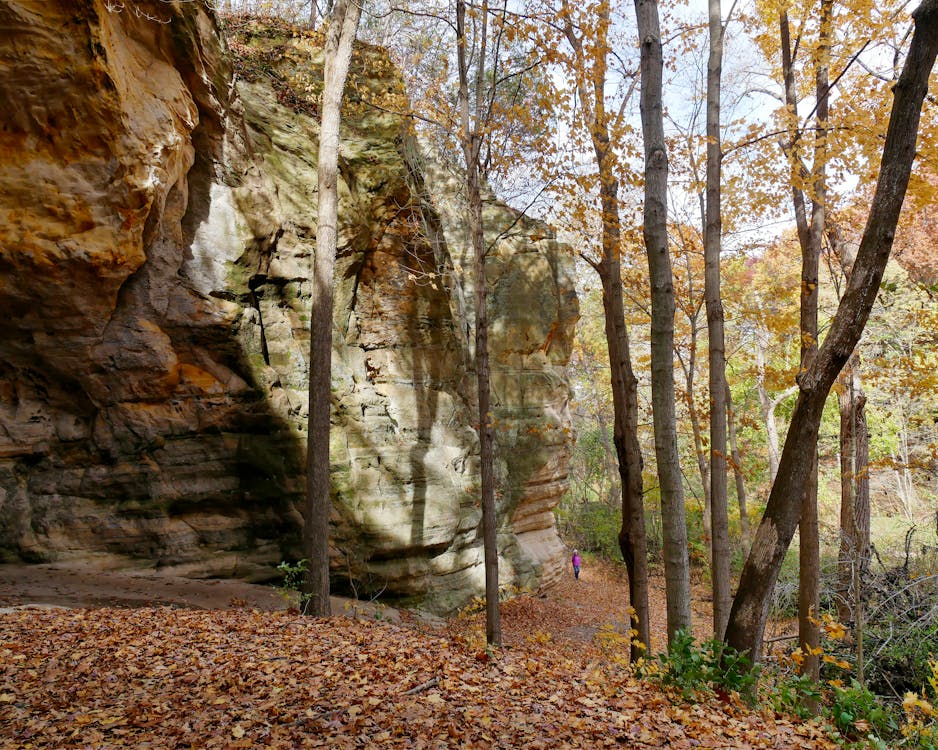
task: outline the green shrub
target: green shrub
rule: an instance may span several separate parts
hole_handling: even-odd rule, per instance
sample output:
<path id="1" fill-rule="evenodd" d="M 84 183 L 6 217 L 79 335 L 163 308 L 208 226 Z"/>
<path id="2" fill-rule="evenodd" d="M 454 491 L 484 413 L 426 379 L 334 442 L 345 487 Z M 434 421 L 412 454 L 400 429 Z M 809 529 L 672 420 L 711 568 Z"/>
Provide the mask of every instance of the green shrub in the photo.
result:
<path id="1" fill-rule="evenodd" d="M 780 713 L 786 713 L 802 719 L 810 719 L 814 714 L 813 708 L 822 697 L 820 687 L 810 676 L 797 674 L 787 675 L 779 674 L 775 682 L 764 694 L 765 699 L 774 710 Z"/>
<path id="2" fill-rule="evenodd" d="M 881 738 L 894 736 L 899 727 L 895 717 L 874 693 L 854 679 L 848 687 L 834 686 L 826 712 L 834 726 L 847 737 L 865 736 L 871 733 Z"/>
<path id="3" fill-rule="evenodd" d="M 284 598 L 289 606 L 305 610 L 312 595 L 302 593 L 302 587 L 305 574 L 308 569 L 308 559 L 303 559 L 293 563 L 284 561 L 277 565 L 277 569 L 282 575 L 281 583 L 275 586 L 278 594 Z"/>
<path id="4" fill-rule="evenodd" d="M 758 678 L 758 668 L 753 668 L 748 659 L 721 641 L 712 639 L 698 645 L 690 634 L 683 630 L 678 630 L 667 652 L 658 656 L 661 669 L 656 676 L 663 686 L 678 690 L 685 700 L 694 700 L 700 693 L 713 691 L 729 693 L 733 692 L 750 696 Z"/>

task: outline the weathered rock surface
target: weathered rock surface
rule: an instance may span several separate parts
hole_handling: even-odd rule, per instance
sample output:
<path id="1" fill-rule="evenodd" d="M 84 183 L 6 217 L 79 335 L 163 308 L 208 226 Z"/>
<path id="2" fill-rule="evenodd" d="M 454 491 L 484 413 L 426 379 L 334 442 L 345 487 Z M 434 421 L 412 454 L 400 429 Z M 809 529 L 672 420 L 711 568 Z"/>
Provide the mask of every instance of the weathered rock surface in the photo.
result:
<path id="1" fill-rule="evenodd" d="M 0 5 L 0 346 L 0 561 L 92 561 L 109 568 L 158 568 L 194 576 L 269 577 L 280 560 L 299 556 L 306 418 L 309 271 L 315 246 L 317 132 L 313 105 L 321 56 L 316 39 L 253 28 L 232 37 L 238 76 L 212 16 L 194 2 L 136 2 L 117 12 L 104 1 L 11 2 Z M 442 612 L 482 590 L 477 440 L 473 425 L 472 326 L 467 237 L 452 185 L 421 163 L 405 120 L 367 105 L 369 99 L 402 97 L 398 78 L 379 51 L 363 48 L 356 55 L 340 160 L 340 247 L 337 268 L 332 454 L 334 491 L 333 562 L 335 585 L 411 599 Z M 565 488 L 569 447 L 565 368 L 577 309 L 569 261 L 544 227 L 523 218 L 496 246 L 487 268 L 491 291 L 493 399 L 497 430 L 501 577 L 505 583 L 548 584 L 561 573 L 564 557 L 551 512 Z M 493 202 L 485 215 L 494 237 L 518 217 Z"/>

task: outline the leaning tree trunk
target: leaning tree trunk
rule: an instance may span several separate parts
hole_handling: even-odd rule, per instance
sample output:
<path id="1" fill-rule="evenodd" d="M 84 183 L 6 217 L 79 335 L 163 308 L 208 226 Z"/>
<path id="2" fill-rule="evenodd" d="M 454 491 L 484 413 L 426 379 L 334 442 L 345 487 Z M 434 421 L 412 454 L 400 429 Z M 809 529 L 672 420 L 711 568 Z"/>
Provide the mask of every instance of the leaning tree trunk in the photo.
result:
<path id="1" fill-rule="evenodd" d="M 361 12 L 360 0 L 338 0 L 326 35 L 323 94 L 322 98 L 318 174 L 317 245 L 313 270 L 314 288 L 310 325 L 309 403 L 306 470 L 307 494 L 304 534 L 304 546 L 309 564 L 303 586 L 304 594 L 308 601 L 303 611 L 315 616 L 331 615 L 329 571 L 330 463 L 329 459 L 331 404 L 331 377 L 334 267 L 337 239 L 338 204 L 337 191 L 339 132 L 342 97 Z"/>
<path id="2" fill-rule="evenodd" d="M 630 604 L 634 611 L 637 637 L 630 640 L 630 659 L 634 663 L 648 654 L 651 646 L 648 594 L 647 545 L 643 498 L 643 465 L 638 435 L 638 413 L 637 380 L 632 369 L 628 333 L 624 315 L 623 294 L 619 259 L 620 231 L 618 213 L 617 183 L 612 169 L 608 141 L 599 138 L 600 144 L 596 151 L 601 173 L 601 195 L 603 207 L 603 258 L 597 268 L 602 284 L 606 335 L 609 354 L 615 425 L 614 436 L 622 493 L 622 523 L 618 539 L 629 577 Z"/>
<path id="3" fill-rule="evenodd" d="M 894 90 L 894 100 L 875 192 L 854 267 L 825 342 L 801 378 L 801 388 L 782 453 L 778 476 L 774 484 L 751 551 L 745 564 L 733 606 L 725 640 L 731 646 L 758 660 L 772 592 L 779 570 L 799 520 L 803 478 L 810 469 L 825 401 L 835 380 L 859 340 L 875 300 L 892 245 L 913 162 L 922 105 L 928 89 L 928 78 L 938 52 L 938 0 L 925 0 L 913 13 L 915 29 L 906 62 Z"/>
<path id="4" fill-rule="evenodd" d="M 667 625 L 669 644 L 679 629 L 691 630 L 689 567 L 685 510 L 677 441 L 673 371 L 673 324 L 675 308 L 672 271 L 667 236 L 667 189 L 668 165 L 663 125 L 662 84 L 663 63 L 657 0 L 634 0 L 641 49 L 641 82 L 640 103 L 645 159 L 644 215 L 643 232 L 648 260 L 652 307 L 651 338 L 652 402 L 656 454 L 660 487 L 667 605 Z"/>

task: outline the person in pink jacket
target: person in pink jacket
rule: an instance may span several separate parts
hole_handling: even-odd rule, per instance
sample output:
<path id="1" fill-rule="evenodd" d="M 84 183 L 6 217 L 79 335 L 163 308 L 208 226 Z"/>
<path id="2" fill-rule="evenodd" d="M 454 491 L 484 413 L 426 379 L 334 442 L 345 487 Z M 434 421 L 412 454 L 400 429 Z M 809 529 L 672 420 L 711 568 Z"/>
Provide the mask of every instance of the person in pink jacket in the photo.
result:
<path id="1" fill-rule="evenodd" d="M 581 557 L 578 550 L 574 549 L 571 560 L 575 579 L 579 579 L 580 570 L 581 566 Z"/>

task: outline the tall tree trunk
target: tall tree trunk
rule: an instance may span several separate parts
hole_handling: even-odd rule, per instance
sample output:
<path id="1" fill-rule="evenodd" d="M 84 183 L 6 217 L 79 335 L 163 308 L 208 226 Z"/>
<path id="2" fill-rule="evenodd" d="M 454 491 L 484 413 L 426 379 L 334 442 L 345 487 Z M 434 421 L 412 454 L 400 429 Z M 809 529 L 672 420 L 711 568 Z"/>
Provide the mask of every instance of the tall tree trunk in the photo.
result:
<path id="1" fill-rule="evenodd" d="M 596 419 L 603 451 L 603 468 L 604 480 L 601 484 L 599 495 L 605 498 L 606 504 L 612 509 L 620 508 L 622 501 L 621 485 L 617 477 L 618 471 L 617 454 L 614 444 L 610 441 L 607 422 L 603 410 L 599 410 Z M 608 489 L 605 482 L 608 481 Z"/>
<path id="2" fill-rule="evenodd" d="M 859 376 L 859 359 L 855 354 L 848 362 L 839 379 L 838 395 L 840 415 L 841 508 L 840 513 L 839 589 L 842 593 L 838 601 L 838 614 L 842 622 L 856 621 L 854 607 L 861 593 L 855 590 L 856 583 L 862 581 L 868 565 L 869 555 L 869 513 L 868 430 L 865 414 L 865 398 Z"/>
<path id="3" fill-rule="evenodd" d="M 816 84 L 816 120 L 813 168 L 813 190 L 811 223 L 808 231 L 807 244 L 802 246 L 801 327 L 801 370 L 818 354 L 818 272 L 823 239 L 826 229 L 826 186 L 827 132 L 829 93 L 828 79 L 832 14 L 832 0 L 820 0 L 819 36 L 815 62 Z M 804 490 L 800 528 L 799 563 L 799 642 L 806 652 L 799 671 L 818 681 L 820 674 L 820 659 L 816 652 L 820 645 L 819 611 L 820 603 L 820 552 L 817 499 L 818 485 L 818 457 L 816 444 L 813 461 Z"/>
<path id="4" fill-rule="evenodd" d="M 638 412 L 637 381 L 632 368 L 628 330 L 625 320 L 620 261 L 621 229 L 614 153 L 611 147 L 605 101 L 606 57 L 599 55 L 593 58 L 589 69 L 580 38 L 576 33 L 566 3 L 564 3 L 564 33 L 574 53 L 578 96 L 590 134 L 600 178 L 600 194 L 602 214 L 602 257 L 599 263 L 590 263 L 601 279 L 614 413 L 614 440 L 620 476 L 622 505 L 622 525 L 617 539 L 628 571 L 630 603 L 635 615 L 636 638 L 631 639 L 630 656 L 633 663 L 648 653 L 651 645 L 648 598 L 647 542 L 643 498 L 643 464 L 638 435 Z M 599 15 L 599 32 L 605 35 L 609 25 L 608 5 Z"/>
<path id="5" fill-rule="evenodd" d="M 893 243 L 897 222 L 909 180 L 923 101 L 928 89 L 928 78 L 938 52 L 938 0 L 924 0 L 914 12 L 915 30 L 901 76 L 894 89 L 894 100 L 874 197 L 853 270 L 823 346 L 801 376 L 800 391 L 782 453 L 778 476 L 774 483 L 749 556 L 743 569 L 726 634 L 726 643 L 758 660 L 772 593 L 780 566 L 799 520 L 803 478 L 810 470 L 825 401 L 834 381 L 852 353 L 868 320 Z"/>
<path id="6" fill-rule="evenodd" d="M 741 539 L 740 548 L 743 558 L 748 555 L 751 543 L 751 537 L 745 483 L 742 470 L 741 457 L 738 446 L 735 425 L 735 414 L 731 391 L 727 381 L 726 390 L 727 420 L 732 460 L 740 519 Z"/>
<path id="7" fill-rule="evenodd" d="M 486 641 L 492 645 L 501 645 L 501 633 L 498 591 L 498 559 L 494 469 L 493 432 L 491 423 L 488 345 L 487 282 L 485 271 L 486 252 L 483 223 L 479 163 L 482 141 L 478 122 L 473 122 L 470 112 L 469 73 L 467 58 L 468 41 L 465 28 L 466 0 L 456 0 L 457 35 L 457 55 L 459 82 L 460 139 L 466 165 L 466 184 L 468 196 L 470 227 L 474 255 L 475 291 L 475 361 L 477 384 L 480 452 L 481 496 L 486 604 Z M 473 95 L 478 113 L 482 104 L 485 71 L 488 9 L 484 0 L 479 20 L 482 26 L 479 36 L 480 44 Z"/>
<path id="8" fill-rule="evenodd" d="M 905 407 L 900 394 L 896 393 L 893 407 L 894 415 L 898 417 L 899 423 L 898 446 L 896 453 L 893 457 L 894 465 L 899 468 L 894 469 L 897 485 L 897 492 L 905 519 L 911 523 L 914 519 L 914 510 L 918 503 L 918 498 L 910 466 L 911 457 L 910 453 L 908 427 L 909 427 L 908 411 Z"/>
<path id="9" fill-rule="evenodd" d="M 317 0 L 310 0 L 310 10 L 308 18 L 308 28 L 311 30 L 315 30 L 317 25 L 317 15 L 318 11 Z"/>
<path id="10" fill-rule="evenodd" d="M 645 159 L 644 213 L 643 232 L 648 260 L 652 307 L 651 336 L 652 402 L 656 452 L 661 498 L 667 608 L 667 629 L 670 643 L 679 629 L 691 630 L 690 591 L 686 520 L 677 441 L 673 371 L 673 324 L 675 307 L 672 272 L 667 235 L 667 189 L 668 165 L 663 126 L 662 91 L 662 73 L 663 63 L 657 0 L 634 0 L 641 51 L 641 88 L 640 103 Z"/>
<path id="11" fill-rule="evenodd" d="M 688 414 L 691 424 L 695 456 L 704 498 L 702 521 L 704 539 L 709 546 L 712 537 L 710 487 L 710 467 L 705 450 L 699 413 L 696 405 L 695 390 L 696 355 L 699 332 L 698 320 L 697 320 L 699 309 L 688 316 L 691 331 L 688 349 L 689 351 L 686 364 L 680 351 L 676 354 L 684 370 L 685 386 Z M 690 264 L 688 261 L 688 298 L 693 300 L 694 292 Z"/>
<path id="12" fill-rule="evenodd" d="M 714 638 L 722 639 L 731 605 L 727 485 L 727 415 L 724 328 L 724 314 L 721 295 L 720 259 L 722 226 L 721 211 L 721 137 L 720 128 L 722 59 L 723 55 L 723 28 L 720 0 L 709 0 L 709 54 L 707 74 L 707 159 L 705 245 L 705 297 L 708 323 L 710 412 L 710 485 L 712 540 L 713 620 Z"/>
<path id="13" fill-rule="evenodd" d="M 470 229 L 474 258 L 475 306 L 475 362 L 477 387 L 480 453 L 481 497 L 486 605 L 486 639 L 488 644 L 501 645 L 501 634 L 498 583 L 497 521 L 495 499 L 493 433 L 490 410 L 490 378 L 489 374 L 486 257 L 479 166 L 483 137 L 478 120 L 474 122 L 470 110 L 469 71 L 467 50 L 468 40 L 465 26 L 466 0 L 456 0 L 457 54 L 459 83 L 458 100 L 461 123 L 460 140 L 466 165 L 466 181 Z M 476 114 L 483 111 L 488 11 L 487 2 L 483 1 L 480 16 L 481 29 L 478 38 L 480 42 L 473 94 Z"/>
<path id="14" fill-rule="evenodd" d="M 797 95 L 795 85 L 789 22 L 786 10 L 780 13 L 780 38 L 786 103 L 793 131 L 784 149 L 791 163 L 791 188 L 798 235 L 802 253 L 800 377 L 816 354 L 818 341 L 817 309 L 818 293 L 818 269 L 825 224 L 826 184 L 825 180 L 828 95 L 827 80 L 831 0 L 821 0 L 821 13 L 818 48 L 814 62 L 816 75 L 815 144 L 813 171 L 810 176 L 802 161 L 800 144 L 802 133 L 797 126 Z M 799 559 L 799 641 L 806 654 L 799 670 L 817 679 L 819 673 L 819 659 L 815 652 L 819 644 L 820 634 L 817 619 L 820 568 L 817 508 L 817 454 L 815 445 L 814 457 L 805 475 L 801 505 Z M 812 180 L 813 195 L 810 225 L 807 218 L 805 197 L 800 187 L 808 179 Z"/>
<path id="15" fill-rule="evenodd" d="M 329 444 L 331 409 L 331 379 L 334 267 L 337 238 L 338 203 L 337 192 L 339 133 L 342 97 L 361 12 L 360 0 L 339 0 L 327 31 L 324 55 L 324 88 L 322 98 L 318 174 L 317 245 L 313 268 L 314 286 L 310 326 L 310 369 L 306 475 L 307 495 L 304 535 L 304 545 L 309 564 L 303 587 L 308 600 L 305 610 L 311 615 L 325 617 L 331 615 L 329 571 L 329 520 L 331 509 Z"/>
<path id="16" fill-rule="evenodd" d="M 765 385 L 765 375 L 766 353 L 768 346 L 768 331 L 764 330 L 757 331 L 755 338 L 755 349 L 757 365 L 757 389 L 763 421 L 765 425 L 768 457 L 769 482 L 774 483 L 777 474 L 780 451 L 779 431 L 775 412 L 778 406 L 785 398 L 797 392 L 797 386 L 792 386 L 774 399 L 770 397 Z"/>
<path id="17" fill-rule="evenodd" d="M 470 221 L 475 257 L 475 305 L 476 311 L 475 352 L 479 417 L 480 461 L 486 604 L 486 638 L 488 644 L 501 645 L 501 636 L 499 601 L 499 581 L 494 466 L 493 433 L 490 410 L 490 386 L 488 344 L 487 287 L 485 271 L 485 251 L 482 218 L 482 204 L 477 170 L 469 169 Z"/>
<path id="18" fill-rule="evenodd" d="M 855 425 L 854 429 L 855 449 L 855 484 L 853 517 L 854 517 L 858 551 L 857 556 L 858 561 L 857 570 L 861 582 L 869 571 L 871 545 L 870 532 L 870 493 L 869 460 L 869 430 L 865 410 L 866 398 L 858 377 L 855 389 Z"/>
<path id="19" fill-rule="evenodd" d="M 610 251 L 598 268 L 603 289 L 606 335 L 609 348 L 611 380 L 615 418 L 614 437 L 622 491 L 622 524 L 619 534 L 619 546 L 628 571 L 630 604 L 635 612 L 635 626 L 638 632 L 636 640 L 643 648 L 633 641 L 630 647 L 630 656 L 633 663 L 648 653 L 651 645 L 648 596 L 647 545 L 643 500 L 642 457 L 637 435 L 637 380 L 632 370 L 629 349 L 628 331 L 625 324 L 619 260 L 616 251 L 619 242 L 607 242 L 604 238 L 604 246 Z"/>

